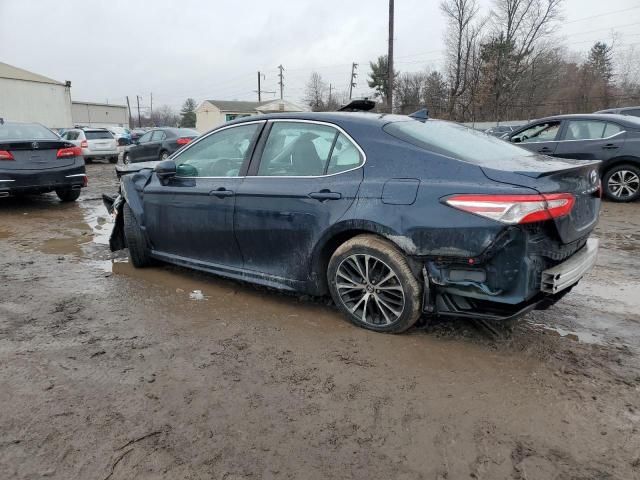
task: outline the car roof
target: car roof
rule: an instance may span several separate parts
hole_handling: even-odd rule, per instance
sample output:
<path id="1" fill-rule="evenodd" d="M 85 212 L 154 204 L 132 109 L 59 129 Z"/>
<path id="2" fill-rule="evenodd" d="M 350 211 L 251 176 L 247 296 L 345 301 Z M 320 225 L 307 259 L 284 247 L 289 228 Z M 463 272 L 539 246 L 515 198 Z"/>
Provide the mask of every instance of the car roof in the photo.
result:
<path id="1" fill-rule="evenodd" d="M 618 123 L 634 128 L 640 128 L 640 118 L 617 114 L 599 113 L 592 113 L 590 114 L 568 114 L 545 117 L 534 120 L 530 123 L 536 123 L 554 120 L 568 120 L 572 119 L 577 120 L 594 120 L 609 121 L 614 120 Z"/>
<path id="2" fill-rule="evenodd" d="M 627 106 L 625 107 L 617 107 L 601 110 L 594 113 L 620 112 L 635 109 L 640 109 L 640 106 Z"/>

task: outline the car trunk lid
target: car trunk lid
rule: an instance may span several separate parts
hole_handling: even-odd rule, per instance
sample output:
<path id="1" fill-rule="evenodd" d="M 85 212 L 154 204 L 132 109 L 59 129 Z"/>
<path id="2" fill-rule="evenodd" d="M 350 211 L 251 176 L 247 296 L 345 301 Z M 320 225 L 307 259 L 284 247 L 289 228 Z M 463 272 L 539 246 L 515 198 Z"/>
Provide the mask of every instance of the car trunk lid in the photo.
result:
<path id="1" fill-rule="evenodd" d="M 7 170 L 43 170 L 63 167 L 72 165 L 75 161 L 75 156 L 58 158 L 57 154 L 59 149 L 75 147 L 71 143 L 60 140 L 39 140 L 37 141 L 18 141 L 0 142 L 0 151 L 8 151 L 14 160 L 4 160 L 0 162 L 0 169 Z"/>
<path id="2" fill-rule="evenodd" d="M 88 147 L 91 151 L 105 151 L 109 150 L 112 151 L 117 148 L 117 143 L 115 139 L 109 132 L 105 131 L 86 131 L 85 136 L 87 141 Z"/>
<path id="3" fill-rule="evenodd" d="M 600 161 L 583 161 L 563 159 L 558 159 L 542 156 L 526 157 L 520 162 L 514 162 L 508 166 L 509 170 L 483 167 L 483 171 L 489 179 L 503 183 L 531 188 L 542 194 L 559 193 L 571 193 L 575 198 L 575 204 L 568 215 L 553 219 L 559 237 L 562 243 L 566 244 L 587 236 L 593 229 L 597 223 L 600 207 L 600 181 L 598 173 Z"/>

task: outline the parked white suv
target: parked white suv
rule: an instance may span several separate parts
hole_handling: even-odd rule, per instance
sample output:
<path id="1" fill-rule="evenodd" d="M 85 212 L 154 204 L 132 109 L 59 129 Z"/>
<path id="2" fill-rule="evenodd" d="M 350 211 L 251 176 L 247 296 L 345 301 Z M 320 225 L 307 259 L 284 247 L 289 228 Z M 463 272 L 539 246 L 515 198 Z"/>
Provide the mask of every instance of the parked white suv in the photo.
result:
<path id="1" fill-rule="evenodd" d="M 117 143 L 112 133 L 105 129 L 92 128 L 85 128 L 81 129 L 72 129 L 67 131 L 62 135 L 62 139 L 70 142 L 77 146 L 81 147 L 84 158 L 87 163 L 99 158 L 107 159 L 111 163 L 117 163 L 119 153 L 117 147 Z"/>

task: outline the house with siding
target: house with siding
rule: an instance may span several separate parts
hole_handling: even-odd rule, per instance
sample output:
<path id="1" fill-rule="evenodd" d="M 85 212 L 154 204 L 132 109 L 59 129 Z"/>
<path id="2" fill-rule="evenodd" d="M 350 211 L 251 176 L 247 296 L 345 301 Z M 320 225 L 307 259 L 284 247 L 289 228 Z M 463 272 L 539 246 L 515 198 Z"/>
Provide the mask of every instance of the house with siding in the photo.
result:
<path id="1" fill-rule="evenodd" d="M 261 114 L 283 112 L 298 112 L 306 110 L 300 106 L 286 100 L 277 99 L 262 102 L 240 101 L 208 100 L 204 100 L 196 110 L 196 130 L 202 133 L 210 130 L 226 122 L 233 120 L 237 118 Z"/>

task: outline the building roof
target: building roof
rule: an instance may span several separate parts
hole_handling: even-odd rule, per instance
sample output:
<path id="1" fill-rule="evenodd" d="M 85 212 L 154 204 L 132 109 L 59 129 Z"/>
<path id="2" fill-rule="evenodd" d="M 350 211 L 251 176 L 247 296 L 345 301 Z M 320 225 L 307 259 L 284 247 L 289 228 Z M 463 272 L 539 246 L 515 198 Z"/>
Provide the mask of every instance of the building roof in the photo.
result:
<path id="1" fill-rule="evenodd" d="M 269 103 L 272 101 L 262 102 L 240 101 L 209 100 L 205 100 L 208 102 L 217 107 L 220 111 L 227 112 L 250 113 L 255 113 L 258 107 L 265 104 Z"/>
<path id="2" fill-rule="evenodd" d="M 127 108 L 127 105 L 116 104 L 106 103 L 93 102 L 77 101 L 72 101 L 72 105 L 80 105 L 93 106 L 108 107 Z"/>
<path id="3" fill-rule="evenodd" d="M 26 70 L 1 62 L 0 63 L 0 78 L 3 78 L 51 84 L 60 85 L 66 85 L 63 83 L 52 79 Z"/>

